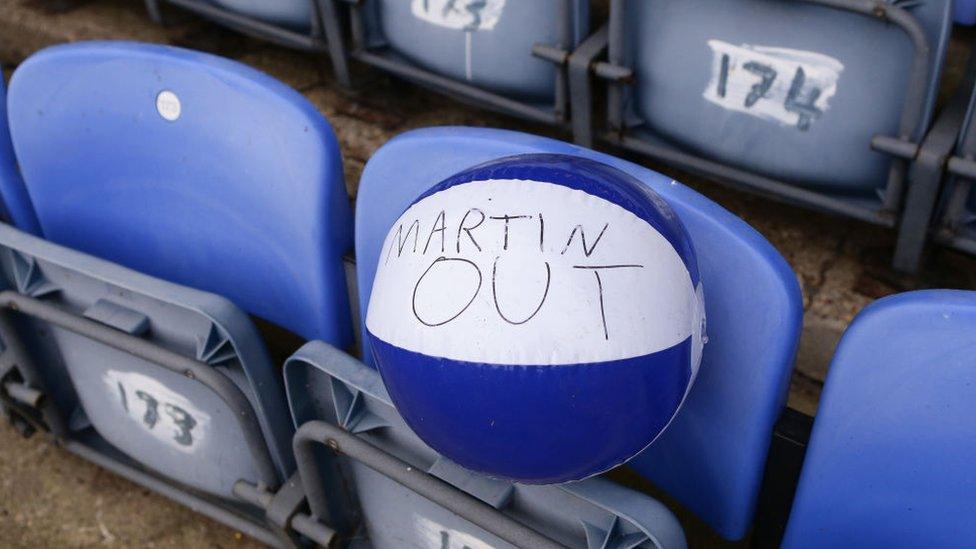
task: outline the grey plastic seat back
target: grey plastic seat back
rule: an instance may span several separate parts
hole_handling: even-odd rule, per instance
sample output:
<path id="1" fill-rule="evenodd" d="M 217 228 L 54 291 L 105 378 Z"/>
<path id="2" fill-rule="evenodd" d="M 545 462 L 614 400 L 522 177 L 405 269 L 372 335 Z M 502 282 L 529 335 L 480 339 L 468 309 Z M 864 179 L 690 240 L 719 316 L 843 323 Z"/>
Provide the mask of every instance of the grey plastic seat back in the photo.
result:
<path id="1" fill-rule="evenodd" d="M 364 14 L 369 47 L 380 47 L 385 45 L 408 61 L 428 70 L 499 93 L 531 101 L 551 101 L 555 93 L 556 71 L 551 62 L 532 56 L 532 48 L 535 43 L 573 47 L 585 37 L 588 27 L 588 0 L 534 0 L 530 2 L 510 0 L 368 0 Z"/>
<path id="2" fill-rule="evenodd" d="M 216 4 L 220 5 L 229 9 L 267 22 L 299 29 L 308 29 L 314 13 L 312 0 L 275 0 L 271 2 L 264 0 L 211 0 Z"/>
<path id="3" fill-rule="evenodd" d="M 874 134 L 897 135 L 914 53 L 912 41 L 900 27 L 871 17 L 801 1 L 738 0 L 626 1 L 624 50 L 637 76 L 630 105 L 632 113 L 654 134 L 701 155 L 786 181 L 842 191 L 870 192 L 885 186 L 891 159 L 869 148 Z M 914 138 L 929 125 L 951 23 L 951 2 L 947 0 L 923 0 L 916 2 L 892 2 L 916 17 L 929 42 L 931 67 L 921 117 Z"/>
<path id="4" fill-rule="evenodd" d="M 616 547 L 686 547 L 680 524 L 666 507 L 654 499 L 600 478 L 562 485 L 515 485 L 470 473 L 440 457 L 413 433 L 394 409 L 378 372 L 323 342 L 313 341 L 303 347 L 286 362 L 285 375 L 290 404 L 296 425 L 320 419 L 339 426 L 420 469 L 425 470 L 566 546 L 593 549 Z M 362 464 L 344 459 L 338 467 L 344 477 L 339 484 L 353 489 L 373 547 L 378 549 L 408 547 L 467 547 L 471 549 L 512 547 L 497 537 Z M 334 491 L 326 491 L 332 497 L 339 497 Z"/>
<path id="5" fill-rule="evenodd" d="M 255 453 L 249 450 L 237 414 L 222 399 L 200 382 L 45 321 L 26 319 L 17 314 L 21 337 L 35 361 L 43 363 L 44 383 L 57 395 L 71 437 L 88 439 L 91 427 L 108 443 L 145 467 L 189 487 L 230 499 L 233 485 L 238 480 L 264 481 Z M 280 479 L 294 468 L 290 450 L 291 427 L 281 385 L 259 336 L 248 317 L 224 298 L 163 281 L 51 243 L 0 223 L 0 266 L 4 288 L 142 339 L 208 365 L 226 376 L 241 390 L 257 416 L 261 432 L 269 447 L 264 449 L 265 465 Z"/>

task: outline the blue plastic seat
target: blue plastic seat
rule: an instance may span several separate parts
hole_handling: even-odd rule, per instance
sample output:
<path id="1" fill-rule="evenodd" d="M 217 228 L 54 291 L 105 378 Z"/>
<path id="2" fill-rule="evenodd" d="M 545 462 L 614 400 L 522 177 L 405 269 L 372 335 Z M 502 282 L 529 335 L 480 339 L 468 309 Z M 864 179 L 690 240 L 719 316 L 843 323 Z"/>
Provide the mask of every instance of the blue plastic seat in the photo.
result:
<path id="1" fill-rule="evenodd" d="M 314 12 L 311 0 L 276 0 L 272 3 L 265 0 L 211 0 L 215 3 L 237 12 L 265 21 L 299 29 L 309 29 Z"/>
<path id="2" fill-rule="evenodd" d="M 342 255 L 351 248 L 351 215 L 336 138 L 327 121 L 297 92 L 262 73 L 235 62 L 209 55 L 170 47 L 121 42 L 91 42 L 52 47 L 33 55 L 16 70 L 10 86 L 9 107 L 11 136 L 27 188 L 45 238 L 172 282 L 224 295 L 242 309 L 309 339 L 321 339 L 342 347 L 352 343 Z"/>
<path id="3" fill-rule="evenodd" d="M 508 131 L 465 128 L 437 128 L 412 131 L 393 139 L 376 152 L 364 169 L 357 200 L 356 235 L 357 271 L 361 311 L 366 311 L 381 247 L 391 225 L 420 193 L 447 177 L 475 165 L 498 158 L 522 153 L 555 153 L 575 155 L 602 162 L 630 174 L 649 185 L 670 203 L 690 232 L 699 259 L 707 309 L 709 342 L 706 346 L 698 378 L 683 407 L 663 436 L 629 465 L 675 497 L 727 538 L 738 539 L 746 534 L 751 523 L 773 428 L 785 402 L 802 316 L 800 292 L 794 274 L 773 247 L 744 222 L 701 195 L 657 173 L 614 157 L 554 140 Z"/>
<path id="4" fill-rule="evenodd" d="M 871 17 L 809 2 L 771 2 L 764 0 L 649 0 L 626 2 L 624 52 L 635 70 L 636 82 L 631 100 L 632 125 L 643 124 L 642 130 L 702 156 L 788 182 L 869 196 L 886 185 L 892 158 L 870 149 L 874 134 L 898 135 L 903 109 L 915 108 L 904 103 L 915 48 L 908 36 L 900 27 Z M 918 140 L 929 124 L 951 26 L 952 2 L 947 0 L 892 2 L 915 17 L 929 42 L 931 70 L 923 84 L 926 91 L 915 133 L 908 137 Z"/>
<path id="5" fill-rule="evenodd" d="M 974 433 L 976 368 L 976 292 L 939 290 L 914 292 L 882 299 L 865 309 L 848 328 L 833 359 L 821 399 L 784 542 L 784 547 L 973 547 L 976 543 L 976 501 L 972 496 L 976 488 L 976 437 Z"/>
<path id="6" fill-rule="evenodd" d="M 556 71 L 551 62 L 532 56 L 533 44 L 560 44 L 565 48 L 572 48 L 584 39 L 588 28 L 589 2 L 585 0 L 538 0 L 531 2 L 517 2 L 501 0 L 368 0 L 363 10 L 369 48 L 388 46 L 392 52 L 425 69 L 499 93 L 542 102 L 551 101 L 556 92 Z"/>
<path id="7" fill-rule="evenodd" d="M 970 0 L 954 0 L 953 11 L 953 19 L 955 23 L 970 26 L 976 24 L 976 1 Z"/>
<path id="8" fill-rule="evenodd" d="M 39 225 L 22 179 L 20 175 L 10 138 L 7 116 L 6 85 L 0 77 L 0 194 L 5 212 L 16 226 L 32 234 L 39 235 L 40 231 Z"/>
<path id="9" fill-rule="evenodd" d="M 7 364 L 13 359 L 16 369 L 35 368 L 20 375 L 36 388 L 44 388 L 55 403 L 61 427 L 50 426 L 70 451 L 81 445 L 114 463 L 147 468 L 192 489 L 233 500 L 232 488 L 238 480 L 275 486 L 295 469 L 290 447 L 292 430 L 281 381 L 249 317 L 224 298 L 159 280 L 117 265 L 43 240 L 0 223 L 0 289 L 14 292 L 30 303 L 16 306 L 17 314 L 5 312 L 3 326 L 16 326 L 16 333 L 0 333 L 3 354 L 17 347 L 10 338 L 20 338 L 30 357 L 28 362 L 4 357 Z M 124 333 L 195 361 L 224 380 L 223 394 L 207 388 L 205 375 L 184 375 L 50 321 L 31 312 L 38 307 L 53 309 L 113 333 Z M 237 402 L 224 399 L 228 384 L 241 394 Z"/>

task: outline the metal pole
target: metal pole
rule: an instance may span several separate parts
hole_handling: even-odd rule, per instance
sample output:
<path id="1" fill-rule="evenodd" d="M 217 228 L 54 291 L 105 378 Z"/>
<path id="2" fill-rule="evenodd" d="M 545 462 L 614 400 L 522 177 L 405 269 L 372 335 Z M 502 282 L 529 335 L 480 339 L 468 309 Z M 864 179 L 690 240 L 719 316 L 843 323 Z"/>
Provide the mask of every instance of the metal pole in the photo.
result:
<path id="1" fill-rule="evenodd" d="M 624 62 L 624 50 L 626 46 L 625 35 L 625 15 L 626 7 L 625 0 L 611 0 L 608 25 L 608 43 L 607 47 L 608 63 L 612 65 L 623 66 Z M 623 88 L 621 84 L 616 82 L 609 82 L 607 104 L 608 121 L 611 131 L 620 132 L 624 130 L 623 99 Z"/>
<path id="2" fill-rule="evenodd" d="M 351 87 L 351 82 L 343 35 L 339 18 L 339 12 L 334 0 L 316 0 L 314 4 L 317 19 L 322 30 L 336 80 L 344 87 Z"/>
<path id="3" fill-rule="evenodd" d="M 145 0 L 144 3 L 145 7 L 150 18 L 155 24 L 159 25 L 163 24 L 161 13 L 159 6 L 158 0 Z"/>
<path id="4" fill-rule="evenodd" d="M 555 16 L 557 20 L 557 32 L 558 40 L 555 46 L 559 49 L 567 52 L 570 48 L 570 44 L 574 44 L 574 23 L 578 23 L 572 15 L 573 10 L 571 6 L 572 0 L 565 0 L 557 3 Z M 567 108 L 567 67 L 564 63 L 555 66 L 554 114 L 559 121 L 565 120 Z"/>

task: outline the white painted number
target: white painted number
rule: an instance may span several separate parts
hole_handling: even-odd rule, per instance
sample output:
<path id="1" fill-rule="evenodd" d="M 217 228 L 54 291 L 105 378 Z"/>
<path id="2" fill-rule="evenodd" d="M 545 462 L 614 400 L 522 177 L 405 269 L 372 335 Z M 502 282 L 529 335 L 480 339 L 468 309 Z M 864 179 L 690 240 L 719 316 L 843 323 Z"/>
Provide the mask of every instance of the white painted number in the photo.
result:
<path id="1" fill-rule="evenodd" d="M 171 390 L 156 380 L 138 373 L 110 371 L 103 377 L 110 390 L 117 394 L 124 412 L 143 427 L 156 438 L 180 450 L 189 452 L 204 437 L 210 417 L 196 408 L 192 403 L 179 394 Z"/>
<path id="2" fill-rule="evenodd" d="M 412 0 L 411 9 L 414 16 L 420 19 L 439 26 L 467 31 L 490 30 L 494 28 L 501 16 L 506 0 Z"/>
<path id="3" fill-rule="evenodd" d="M 845 67 L 837 59 L 818 53 L 784 48 L 745 45 L 737 46 L 717 40 L 709 40 L 708 44 L 713 54 L 712 75 L 703 95 L 707 100 L 726 109 L 744 113 L 806 131 L 827 111 L 830 99 L 836 94 L 838 81 Z"/>
<path id="4" fill-rule="evenodd" d="M 439 549 L 491 549 L 491 545 L 468 533 L 453 530 L 429 518 L 416 515 L 415 524 L 417 538 L 431 542 L 429 546 Z"/>

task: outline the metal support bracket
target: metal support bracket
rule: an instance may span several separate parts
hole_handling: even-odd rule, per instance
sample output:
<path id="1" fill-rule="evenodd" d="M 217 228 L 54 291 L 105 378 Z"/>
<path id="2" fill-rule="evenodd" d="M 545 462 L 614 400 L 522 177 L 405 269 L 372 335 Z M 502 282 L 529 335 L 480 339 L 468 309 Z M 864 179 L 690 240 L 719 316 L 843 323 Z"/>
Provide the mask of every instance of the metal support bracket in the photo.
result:
<path id="1" fill-rule="evenodd" d="M 283 484 L 275 494 L 244 481 L 238 481 L 234 487 L 234 493 L 238 498 L 264 510 L 267 521 L 282 538 L 292 542 L 290 532 L 294 531 L 324 547 L 329 547 L 337 533 L 318 519 L 304 511 L 306 499 L 300 476 L 296 473 Z"/>
<path id="2" fill-rule="evenodd" d="M 569 80 L 571 117 L 574 142 L 585 147 L 593 147 L 593 101 L 592 84 L 590 71 L 597 58 L 604 54 L 607 48 L 608 40 L 608 27 L 604 25 L 582 43 L 568 58 L 568 74 Z"/>

